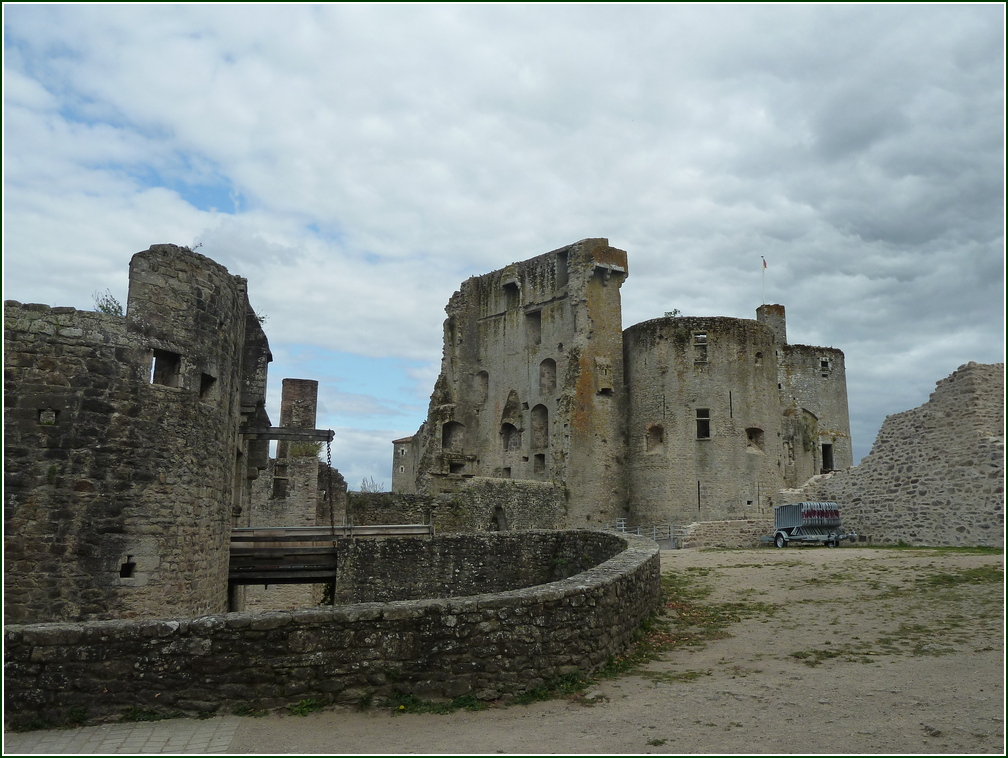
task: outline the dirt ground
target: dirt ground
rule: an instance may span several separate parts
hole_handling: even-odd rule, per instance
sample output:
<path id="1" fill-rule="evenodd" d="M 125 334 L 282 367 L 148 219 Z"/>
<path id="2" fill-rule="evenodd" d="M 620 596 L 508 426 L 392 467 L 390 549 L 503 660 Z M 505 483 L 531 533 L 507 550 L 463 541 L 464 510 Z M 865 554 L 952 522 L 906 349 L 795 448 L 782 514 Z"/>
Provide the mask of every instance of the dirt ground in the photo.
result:
<path id="1" fill-rule="evenodd" d="M 724 628 L 730 636 L 670 651 L 635 674 L 597 680 L 578 696 L 450 714 L 397 713 L 377 705 L 366 711 L 338 707 L 301 716 L 273 714 L 263 718 L 244 718 L 230 747 L 233 753 L 621 754 L 772 753 L 816 754 L 933 753 L 1004 754 L 1004 555 L 929 550 L 871 549 L 845 545 L 836 550 L 823 547 L 662 551 L 662 573 L 684 582 L 702 607 L 714 609 L 741 602 L 741 619 Z"/>

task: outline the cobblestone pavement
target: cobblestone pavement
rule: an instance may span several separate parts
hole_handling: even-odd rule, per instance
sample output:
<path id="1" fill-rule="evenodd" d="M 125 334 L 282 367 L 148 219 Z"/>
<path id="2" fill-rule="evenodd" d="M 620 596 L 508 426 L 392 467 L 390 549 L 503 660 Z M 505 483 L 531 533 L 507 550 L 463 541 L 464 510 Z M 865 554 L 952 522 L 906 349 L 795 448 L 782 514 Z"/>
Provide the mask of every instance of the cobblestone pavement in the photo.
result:
<path id="1" fill-rule="evenodd" d="M 174 719 L 156 722 L 110 724 L 72 729 L 58 729 L 29 732 L 5 732 L 3 736 L 3 755 L 47 754 L 128 754 L 132 755 L 151 754 L 204 754 L 227 753 L 240 721 L 239 717 L 223 717 L 203 720 L 195 719 Z"/>

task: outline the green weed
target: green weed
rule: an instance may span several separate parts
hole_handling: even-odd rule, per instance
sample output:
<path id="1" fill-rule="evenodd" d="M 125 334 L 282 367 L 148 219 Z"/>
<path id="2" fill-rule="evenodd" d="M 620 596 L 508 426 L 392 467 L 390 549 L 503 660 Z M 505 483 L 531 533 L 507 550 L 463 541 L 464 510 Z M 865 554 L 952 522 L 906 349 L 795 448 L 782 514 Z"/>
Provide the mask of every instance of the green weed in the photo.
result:
<path id="1" fill-rule="evenodd" d="M 294 715 L 301 716 L 306 716 L 310 713 L 318 711 L 324 707 L 322 703 L 312 698 L 306 698 L 295 704 L 287 706 L 288 710 Z"/>

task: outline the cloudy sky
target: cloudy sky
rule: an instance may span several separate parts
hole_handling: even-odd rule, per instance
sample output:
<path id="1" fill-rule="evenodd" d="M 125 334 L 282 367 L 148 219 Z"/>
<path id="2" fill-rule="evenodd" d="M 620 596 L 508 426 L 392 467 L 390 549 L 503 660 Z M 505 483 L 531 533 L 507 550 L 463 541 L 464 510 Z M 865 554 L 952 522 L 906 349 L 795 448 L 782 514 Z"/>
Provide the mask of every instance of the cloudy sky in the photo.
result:
<path id="1" fill-rule="evenodd" d="M 764 298 L 787 307 L 789 342 L 837 347 L 845 351 L 855 462 L 868 453 L 884 416 L 925 403 L 936 382 L 967 361 L 1004 362 L 1004 5 L 979 5 L 206 5 L 4 5 L 3 298 L 93 309 L 95 292 L 108 290 L 125 304 L 129 258 L 154 242 L 190 245 L 248 279 L 251 304 L 264 315 L 274 357 L 268 410 L 276 422 L 283 376 L 320 380 L 319 427 L 337 429 L 332 459 L 354 489 L 365 476 L 390 485 L 391 439 L 414 432 L 422 420 L 439 366 L 444 305 L 463 279 L 593 236 L 628 251 L 630 275 L 622 290 L 624 327 L 677 308 L 685 314 L 751 318 Z"/>

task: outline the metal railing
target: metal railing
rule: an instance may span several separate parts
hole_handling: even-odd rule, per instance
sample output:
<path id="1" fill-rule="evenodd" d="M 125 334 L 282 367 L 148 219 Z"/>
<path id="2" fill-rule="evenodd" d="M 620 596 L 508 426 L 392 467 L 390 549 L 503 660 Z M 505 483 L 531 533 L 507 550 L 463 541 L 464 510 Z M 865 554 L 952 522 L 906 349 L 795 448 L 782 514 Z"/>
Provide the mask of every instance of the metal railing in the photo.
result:
<path id="1" fill-rule="evenodd" d="M 615 525 L 615 531 L 622 534 L 631 534 L 639 536 L 649 537 L 656 541 L 667 542 L 670 549 L 677 549 L 681 547 L 686 531 L 684 527 L 678 527 L 673 524 L 658 524 L 629 526 L 626 518 L 617 518 Z"/>

